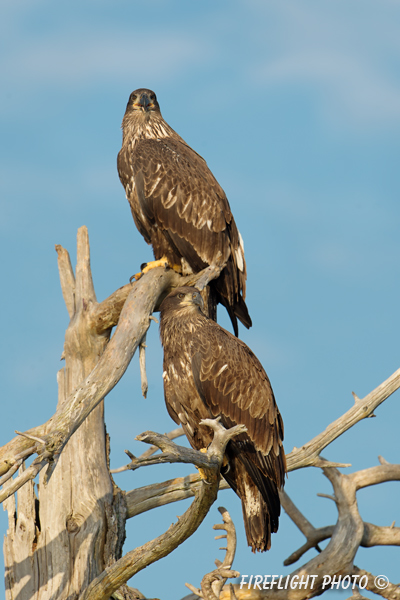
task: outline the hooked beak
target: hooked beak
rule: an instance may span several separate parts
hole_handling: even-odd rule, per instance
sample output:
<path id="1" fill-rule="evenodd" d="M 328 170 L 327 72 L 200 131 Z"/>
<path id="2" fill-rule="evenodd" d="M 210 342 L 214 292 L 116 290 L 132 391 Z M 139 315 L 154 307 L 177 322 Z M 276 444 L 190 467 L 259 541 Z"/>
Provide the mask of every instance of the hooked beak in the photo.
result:
<path id="1" fill-rule="evenodd" d="M 141 95 L 140 99 L 139 104 L 143 109 L 146 113 L 149 109 L 149 107 L 151 103 L 149 98 L 148 97 L 145 93 Z"/>
<path id="2" fill-rule="evenodd" d="M 192 295 L 192 299 L 193 303 L 201 308 L 204 308 L 204 303 L 200 293 L 196 292 L 198 293 Z"/>

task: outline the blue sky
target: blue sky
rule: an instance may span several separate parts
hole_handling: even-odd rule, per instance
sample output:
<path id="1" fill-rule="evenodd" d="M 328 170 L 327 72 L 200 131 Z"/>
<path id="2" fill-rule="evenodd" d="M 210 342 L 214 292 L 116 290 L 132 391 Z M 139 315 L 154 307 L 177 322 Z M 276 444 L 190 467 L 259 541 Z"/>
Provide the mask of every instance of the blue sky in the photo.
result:
<path id="1" fill-rule="evenodd" d="M 120 125 L 130 91 L 141 86 L 156 90 L 164 118 L 205 159 L 226 192 L 245 243 L 248 272 L 248 305 L 254 325 L 250 331 L 240 330 L 241 337 L 254 350 L 268 372 L 285 422 L 287 452 L 309 440 L 352 405 L 352 389 L 362 398 L 399 367 L 399 262 L 400 38 L 398 34 L 400 7 L 394 0 L 317 0 L 201 2 L 154 1 L 149 5 L 125 1 L 36 2 L 3 0 L 0 17 L 0 177 L 2 281 L 1 307 L 3 316 L 0 356 L 2 409 L 1 444 L 11 439 L 14 429 L 24 430 L 45 421 L 56 405 L 56 376 L 68 321 L 59 286 L 54 245 L 63 244 L 75 258 L 76 228 L 87 224 L 91 242 L 93 275 L 98 299 L 102 300 L 129 279 L 152 254 L 136 230 L 115 166 L 121 140 Z M 147 428 L 162 432 L 174 428 L 163 405 L 161 355 L 157 326 L 152 323 L 148 354 L 150 389 L 147 401 L 141 399 L 136 356 L 124 379 L 106 401 L 106 421 L 112 440 L 112 463 L 115 468 L 125 463 L 123 448 L 141 452 L 133 437 Z M 199 531 L 174 554 L 140 573 L 131 583 L 149 597 L 180 598 L 186 595 L 185 580 L 197 585 L 219 555 L 211 527 L 220 517 L 216 505 Z M 328 459 L 352 463 L 353 470 L 376 465 L 378 453 L 391 462 L 399 462 L 398 426 L 400 397 L 398 392 L 376 411 L 377 418 L 359 424 L 324 452 Z M 224 492 L 218 501 L 232 511 L 241 544 L 234 567 L 242 573 L 288 573 L 281 563 L 304 539 L 284 515 L 270 553 L 255 557 L 245 545 L 239 500 L 230 492 Z M 315 526 L 335 523 L 336 513 L 332 501 L 315 497 L 318 492 L 330 493 L 330 486 L 318 469 L 310 469 L 289 475 L 286 491 Z M 365 520 L 386 526 L 398 518 L 400 489 L 396 482 L 359 492 L 360 512 Z M 159 509 L 129 522 L 126 551 L 163 532 L 187 504 Z M 361 549 L 355 564 L 398 582 L 399 548 Z M 187 467 L 156 467 L 121 476 L 118 482 L 125 490 L 190 472 Z M 218 320 L 230 328 L 221 309 Z M 1 516 L 2 532 L 6 527 L 6 515 Z"/>

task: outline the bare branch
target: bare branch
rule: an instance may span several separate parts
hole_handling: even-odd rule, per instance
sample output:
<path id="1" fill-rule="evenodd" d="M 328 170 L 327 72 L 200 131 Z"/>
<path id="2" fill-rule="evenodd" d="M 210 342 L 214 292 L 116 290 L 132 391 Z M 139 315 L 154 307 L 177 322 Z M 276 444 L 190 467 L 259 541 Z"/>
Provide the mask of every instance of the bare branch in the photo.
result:
<path id="1" fill-rule="evenodd" d="M 143 397 L 146 399 L 148 390 L 148 383 L 146 371 L 146 357 L 145 353 L 146 345 L 146 333 L 142 339 L 139 346 L 139 360 L 141 380 L 141 389 Z"/>
<path id="2" fill-rule="evenodd" d="M 301 547 L 290 555 L 284 562 L 285 567 L 292 564 L 301 558 L 301 556 L 311 548 L 315 548 L 320 552 L 317 544 L 332 536 L 334 529 L 333 525 L 315 529 L 294 504 L 283 490 L 280 495 L 282 505 L 288 515 L 307 538 L 307 542 Z M 386 463 L 380 466 L 356 472 L 345 476 L 355 484 L 355 491 L 367 485 L 372 485 L 386 481 L 395 480 L 400 480 L 400 465 L 390 465 Z M 368 523 L 364 523 L 364 530 L 360 545 L 364 547 L 369 547 L 377 545 L 400 545 L 400 528 L 390 527 L 381 527 Z M 333 497 L 325 494 L 317 494 L 322 497 L 327 497 L 336 501 Z"/>
<path id="3" fill-rule="evenodd" d="M 391 526 L 387 527 L 382 526 L 378 526 L 364 521 L 364 533 L 361 542 L 361 546 L 366 547 L 371 547 L 379 545 L 391 545 L 400 546 L 400 528 Z"/>
<path id="4" fill-rule="evenodd" d="M 130 361 L 149 325 L 149 317 L 163 292 L 168 291 L 179 275 L 172 270 L 155 269 L 142 277 L 133 287 L 121 313 L 118 326 L 113 337 L 91 373 L 45 424 L 25 432 L 26 435 L 38 437 L 44 440 L 47 448 L 53 447 L 53 456 L 60 453 L 68 440 L 89 414 L 118 382 L 124 373 Z M 0 449 L 0 476 L 5 473 L 15 464 L 15 456 L 32 446 L 32 442 L 19 436 Z M 85 289 L 91 290 L 91 278 L 87 274 L 86 283 L 81 283 Z M 86 256 L 85 243 L 83 243 L 81 252 L 84 260 Z"/>
<path id="5" fill-rule="evenodd" d="M 121 312 L 126 301 L 136 282 L 132 282 L 121 287 L 112 294 L 106 299 L 99 303 L 91 316 L 91 322 L 93 330 L 98 334 L 102 334 L 117 325 Z"/>
<path id="6" fill-rule="evenodd" d="M 125 452 L 131 459 L 131 461 L 144 459 L 149 457 L 156 453 L 160 448 L 153 445 L 141 455 L 137 459 L 129 450 L 125 450 Z M 179 427 L 164 435 L 169 438 L 168 439 L 172 440 L 182 436 L 184 433 L 182 428 Z M 115 474 L 129 470 L 131 463 L 119 468 L 111 470 L 111 474 Z"/>
<path id="7" fill-rule="evenodd" d="M 238 577 L 240 573 L 231 569 L 235 557 L 237 540 L 235 526 L 227 510 L 223 507 L 219 507 L 218 509 L 222 516 L 223 520 L 223 524 L 217 524 L 212 527 L 216 530 L 226 530 L 226 536 L 216 536 L 215 539 L 226 538 L 227 542 L 226 548 L 219 548 L 227 551 L 223 562 L 216 560 L 217 569 L 210 573 L 204 576 L 201 583 L 201 587 L 204 597 L 207 598 L 207 592 L 212 600 L 212 593 L 217 600 L 219 599 L 220 593 L 228 578 L 233 578 Z"/>
<path id="8" fill-rule="evenodd" d="M 371 392 L 362 400 L 357 399 L 354 406 L 343 415 L 328 426 L 325 431 L 315 437 L 300 448 L 294 448 L 290 454 L 286 457 L 288 469 L 290 471 L 309 466 L 315 466 L 319 455 L 322 450 L 346 431 L 362 419 L 369 417 L 378 406 L 400 387 L 400 368 L 384 382 Z"/>
<path id="9" fill-rule="evenodd" d="M 326 468 L 322 471 L 332 484 L 338 510 L 338 521 L 332 532 L 331 538 L 327 546 L 307 563 L 293 572 L 288 576 L 290 580 L 296 575 L 300 577 L 314 576 L 311 589 L 290 589 L 290 600 L 302 600 L 323 591 L 324 576 L 351 573 L 353 568 L 353 561 L 361 541 L 364 531 L 364 524 L 358 512 L 357 504 L 355 499 L 356 487 L 350 476 L 343 475 L 336 468 Z M 251 590 L 251 600 L 287 600 L 287 589 L 278 589 L 276 585 L 273 589 Z M 294 512 L 296 521 L 306 530 L 314 531 L 312 527 L 296 508 Z M 237 583 L 234 587 L 238 600 L 244 600 L 248 592 L 247 585 L 242 585 L 242 590 Z M 221 591 L 220 600 L 229 600 L 229 591 L 226 587 Z"/>
<path id="10" fill-rule="evenodd" d="M 226 430 L 216 421 L 207 420 L 206 424 L 214 430 L 214 438 L 207 451 L 208 465 L 204 469 L 205 481 L 206 485 L 202 484 L 194 501 L 184 515 L 163 534 L 154 540 L 128 553 L 114 564 L 107 568 L 95 579 L 91 583 L 81 595 L 79 600 L 108 600 L 112 593 L 139 571 L 170 553 L 196 530 L 208 512 L 217 495 L 218 490 L 219 470 L 222 463 L 226 446 L 230 439 L 242 431 L 242 426 Z"/>
<path id="11" fill-rule="evenodd" d="M 389 481 L 400 481 L 400 464 L 392 464 L 386 463 L 374 467 L 358 471 L 350 475 L 353 479 L 357 490 L 361 489 L 365 487 L 374 485 Z"/>
<path id="12" fill-rule="evenodd" d="M 28 439 L 36 442 L 42 445 L 45 445 L 45 440 L 31 434 L 21 432 L 17 430 L 15 430 L 15 433 Z"/>
<path id="13" fill-rule="evenodd" d="M 43 438 L 47 447 L 53 446 L 53 456 L 60 453 L 68 440 L 90 413 L 119 381 L 149 326 L 149 317 L 159 304 L 162 298 L 174 287 L 185 284 L 194 284 L 203 272 L 183 278 L 172 269 L 157 268 L 150 271 L 140 278 L 130 290 L 121 312 L 115 333 L 95 367 L 89 375 L 57 410 L 55 414 L 44 424 L 29 430 L 25 434 Z M 79 271 L 81 282 L 75 290 L 75 301 L 85 302 L 89 299 L 90 306 L 84 308 L 90 312 L 93 331 L 106 333 L 112 325 L 102 313 L 102 323 L 99 324 L 92 280 L 90 270 L 89 248 L 86 228 L 81 228 L 78 232 L 78 253 L 80 262 Z M 0 449 L 0 476 L 4 475 L 15 463 L 16 457 L 32 446 L 30 442 L 19 437 L 12 440 Z M 71 305 L 71 292 L 65 301 Z M 115 316 L 109 300 L 107 306 Z M 63 252 L 58 247 L 58 253 L 65 259 Z M 102 329 L 107 320 L 108 329 Z"/>
<path id="14" fill-rule="evenodd" d="M 319 553 L 321 551 L 318 545 L 320 542 L 331 537 L 335 526 L 330 526 L 316 529 L 306 518 L 295 505 L 283 489 L 280 493 L 280 497 L 282 506 L 288 515 L 297 526 L 307 539 L 307 541 L 304 545 L 294 552 L 284 561 L 283 565 L 288 566 L 300 559 L 302 555 L 312 548 L 316 548 Z"/>
<path id="15" fill-rule="evenodd" d="M 101 334 L 117 325 L 122 309 L 129 294 L 138 282 L 132 280 L 132 283 L 127 284 L 118 289 L 106 299 L 97 305 L 92 314 L 92 327 L 97 334 Z M 185 285 L 195 285 L 197 281 L 201 276 L 203 272 L 183 277 L 176 272 L 169 268 L 171 279 L 171 288 L 161 292 L 154 308 L 155 311 L 159 310 L 159 307 L 162 301 L 172 288 Z M 150 316 L 157 324 L 155 317 Z M 162 271 L 164 269 L 160 267 L 158 270 Z"/>
<path id="16" fill-rule="evenodd" d="M 168 439 L 173 440 L 184 435 L 183 427 L 179 427 L 165 434 Z M 159 450 L 159 448 L 158 447 L 153 445 L 140 456 L 139 458 L 147 458 L 149 457 Z"/>
<path id="17" fill-rule="evenodd" d="M 75 310 L 77 310 L 77 303 L 92 303 L 96 302 L 96 296 L 93 283 L 90 262 L 90 252 L 89 237 L 87 227 L 83 226 L 78 229 L 77 238 L 77 261 L 75 287 Z"/>
<path id="18" fill-rule="evenodd" d="M 218 508 L 223 518 L 223 524 L 217 524 L 213 526 L 213 530 L 226 530 L 226 535 L 215 536 L 215 539 L 227 538 L 227 548 L 219 548 L 227 551 L 223 562 L 216 560 L 217 568 L 203 577 L 201 584 L 201 591 L 190 584 L 184 583 L 194 594 L 206 600 L 218 600 L 220 593 L 228 578 L 236 578 L 241 574 L 231 569 L 236 551 L 236 532 L 235 527 L 227 510 L 223 507 Z"/>
<path id="19" fill-rule="evenodd" d="M 386 578 L 382 578 L 373 575 L 364 569 L 360 569 L 356 566 L 354 566 L 351 574 L 357 575 L 361 578 L 362 577 L 368 577 L 368 583 L 365 589 L 383 597 L 389 600 L 400 600 L 400 586 L 388 582 Z"/>
<path id="20" fill-rule="evenodd" d="M 19 489 L 28 481 L 34 479 L 41 470 L 48 464 L 48 460 L 46 460 L 50 457 L 45 455 L 43 458 L 39 457 L 24 471 L 13 480 L 4 488 L 0 492 L 0 503 L 1 503 L 13 494 Z"/>
<path id="21" fill-rule="evenodd" d="M 178 478 L 132 490 L 126 493 L 125 498 L 127 506 L 127 519 L 157 507 L 164 505 L 194 496 L 201 484 L 201 476 L 197 473 L 182 478 Z"/>
<path id="22" fill-rule="evenodd" d="M 23 463 L 23 459 L 21 458 L 17 460 L 13 466 L 4 476 L 0 478 L 0 486 L 4 485 L 11 478 L 21 465 Z"/>
<path id="23" fill-rule="evenodd" d="M 155 456 L 144 453 L 141 457 L 137 458 L 130 453 L 132 459 L 130 463 L 124 467 L 118 469 L 112 472 L 120 472 L 124 470 L 135 470 L 141 467 L 157 464 L 174 463 L 182 463 L 193 464 L 200 468 L 206 468 L 210 466 L 209 458 L 207 454 L 203 454 L 199 455 L 197 451 L 174 444 L 168 436 L 159 434 L 149 431 L 135 436 L 137 440 L 152 444 L 163 451 Z M 219 435 L 219 429 L 215 429 L 215 419 L 206 419 L 200 423 L 214 429 L 214 435 Z M 248 431 L 244 425 L 237 425 L 229 430 L 232 436 L 238 435 L 239 432 Z M 175 437 L 179 437 L 180 433 Z"/>
<path id="24" fill-rule="evenodd" d="M 58 256 L 58 266 L 62 292 L 69 316 L 71 319 L 75 311 L 75 278 L 68 251 L 58 244 L 55 246 Z"/>

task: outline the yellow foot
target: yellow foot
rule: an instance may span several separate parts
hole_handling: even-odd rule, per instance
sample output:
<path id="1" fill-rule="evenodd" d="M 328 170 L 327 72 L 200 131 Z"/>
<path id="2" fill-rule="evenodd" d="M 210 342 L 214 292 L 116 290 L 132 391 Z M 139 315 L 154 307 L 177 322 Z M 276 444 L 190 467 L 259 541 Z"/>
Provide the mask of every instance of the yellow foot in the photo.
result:
<path id="1" fill-rule="evenodd" d="M 206 480 L 206 476 L 204 471 L 203 469 L 199 467 L 198 470 L 200 476 L 202 480 Z M 207 448 L 202 448 L 201 447 L 200 452 L 205 453 L 207 453 Z"/>
<path id="2" fill-rule="evenodd" d="M 138 280 L 142 277 L 142 275 L 154 268 L 160 267 L 164 267 L 166 268 L 170 266 L 166 257 L 162 257 L 161 259 L 153 261 L 146 263 L 143 264 L 141 268 L 141 272 L 134 275 L 129 279 L 131 283 L 133 279 L 137 281 Z"/>

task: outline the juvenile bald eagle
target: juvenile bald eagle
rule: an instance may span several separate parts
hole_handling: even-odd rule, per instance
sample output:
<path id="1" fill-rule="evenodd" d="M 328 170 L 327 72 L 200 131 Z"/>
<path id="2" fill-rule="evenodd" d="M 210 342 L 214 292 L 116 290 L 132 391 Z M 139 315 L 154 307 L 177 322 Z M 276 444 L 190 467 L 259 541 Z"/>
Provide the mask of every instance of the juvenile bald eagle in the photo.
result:
<path id="1" fill-rule="evenodd" d="M 236 336 L 238 332 L 237 318 L 248 328 L 252 325 L 245 302 L 246 272 L 243 243 L 232 214 L 227 197 L 209 169 L 204 159 L 188 146 L 184 140 L 164 121 L 154 92 L 146 89 L 139 89 L 131 93 L 122 123 L 123 141 L 117 160 L 119 176 L 126 192 L 136 226 L 148 244 L 152 245 L 155 259 L 167 259 L 170 266 L 176 265 L 182 268 L 184 274 L 197 273 L 208 266 L 225 265 L 218 278 L 211 283 L 211 317 L 216 318 L 216 304 L 221 303 L 227 308 Z"/>
<path id="2" fill-rule="evenodd" d="M 247 428 L 247 433 L 241 434 L 229 442 L 226 451 L 228 464 L 222 471 L 222 475 L 241 499 L 247 541 L 252 550 L 264 551 L 269 549 L 271 533 L 277 531 L 280 512 L 279 489 L 283 486 L 286 470 L 286 464 L 283 446 L 283 424 L 268 377 L 261 364 L 249 348 L 244 343 L 222 328 L 202 312 L 203 302 L 198 290 L 192 287 L 182 287 L 176 289 L 165 298 L 161 306 L 160 334 L 164 350 L 164 389 L 166 405 L 170 415 L 177 424 L 181 424 L 192 447 L 196 449 L 207 447 L 212 442 L 212 430 L 199 424 L 202 419 L 220 416 L 222 424 L 227 428 L 243 423 Z"/>

